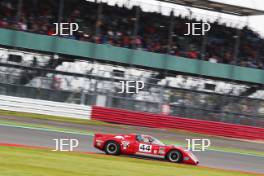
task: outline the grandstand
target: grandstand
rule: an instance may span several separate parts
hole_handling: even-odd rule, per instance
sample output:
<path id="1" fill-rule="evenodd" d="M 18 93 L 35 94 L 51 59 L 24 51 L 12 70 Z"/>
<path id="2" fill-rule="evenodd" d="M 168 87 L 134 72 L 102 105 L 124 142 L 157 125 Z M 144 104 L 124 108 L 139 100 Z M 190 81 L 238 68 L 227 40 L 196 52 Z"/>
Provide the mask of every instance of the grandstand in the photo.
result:
<path id="1" fill-rule="evenodd" d="M 117 6 L 110 6 L 105 3 L 99 3 L 87 2 L 79 0 L 78 1 L 64 0 L 63 16 L 59 17 L 60 13 L 56 14 L 59 4 L 52 0 L 41 1 L 37 3 L 34 1 L 23 4 L 23 8 L 19 9 L 19 24 L 14 24 L 17 16 L 15 0 L 9 1 L 2 1 L 1 6 L 2 17 L 0 20 L 0 26 L 6 28 L 14 28 L 18 30 L 27 31 L 43 34 L 50 35 L 55 31 L 53 23 L 59 20 L 66 22 L 76 22 L 81 24 L 81 30 L 68 38 L 92 42 L 100 44 L 107 44 L 153 52 L 164 53 L 196 59 L 202 59 L 217 63 L 225 63 L 256 68 L 263 68 L 263 48 L 264 40 L 256 33 L 247 27 L 244 21 L 244 26 L 239 35 L 240 42 L 238 47 L 237 40 L 237 28 L 241 22 L 233 22 L 233 27 L 228 27 L 226 22 L 221 22 L 221 16 L 212 23 L 212 30 L 206 36 L 206 43 L 201 36 L 187 36 L 183 35 L 187 30 L 186 22 L 198 22 L 210 20 L 209 18 L 205 19 L 192 17 L 188 15 L 182 16 L 177 9 L 172 9 L 169 17 L 157 12 L 145 12 L 140 9 L 124 4 L 121 8 Z M 241 13 L 246 12 L 238 15 L 262 15 L 261 11 L 256 10 L 252 12 L 248 8 L 240 9 Z M 229 5 L 222 11 L 226 13 L 232 13 L 234 7 Z M 40 9 L 37 11 L 31 11 L 29 5 L 37 6 L 32 9 Z M 219 3 L 212 3 L 220 9 Z M 172 27 L 171 21 L 172 15 L 174 19 Z M 240 52 L 234 51 L 237 46 Z M 135 15 L 140 11 L 139 16 Z M 174 13 L 179 15 L 175 17 Z M 221 47 L 221 52 L 218 51 Z"/>
<path id="2" fill-rule="evenodd" d="M 0 54 L 0 94 L 90 105 L 97 105 L 155 113 L 161 113 L 163 105 L 170 105 L 170 115 L 258 126 L 264 126 L 264 103 L 263 84 L 255 82 L 248 82 L 232 78 L 228 79 L 193 73 L 186 73 L 181 71 L 163 70 L 137 65 L 130 62 L 126 63 L 119 63 L 91 57 L 83 57 L 66 53 L 61 53 L 45 51 L 38 51 L 31 48 L 19 48 L 15 45 L 7 46 L 1 43 Z M 137 52 L 165 54 L 165 57 L 172 56 L 179 59 L 183 57 L 195 62 L 199 60 L 207 61 L 213 64 L 234 65 L 245 67 L 256 70 L 264 68 L 264 40 L 246 25 L 241 29 L 226 24 L 217 19 L 211 23 L 213 29 L 204 36 L 183 36 L 187 29 L 185 23 L 207 21 L 208 19 L 196 18 L 191 14 L 182 14 L 176 9 L 171 9 L 167 15 L 157 12 L 144 11 L 144 7 L 138 6 L 132 7 L 128 4 L 119 5 L 110 5 L 106 3 L 77 0 L 62 0 L 58 1 L 48 0 L 42 1 L 26 0 L 5 0 L 0 2 L 0 28 L 8 30 L 45 35 L 51 37 L 55 30 L 52 23 L 59 21 L 64 22 L 77 22 L 81 26 L 80 30 L 67 38 L 60 36 L 62 40 L 76 42 L 93 43 L 97 46 L 118 47 L 129 49 L 125 51 L 133 51 Z M 264 15 L 262 11 L 223 4 L 215 3 L 216 10 L 222 13 L 237 13 L 234 15 Z M 138 94 L 118 94 L 122 80 L 132 80 L 145 82 L 145 88 Z M 190 7 L 198 6 L 198 1 L 170 1 Z M 203 9 L 211 8 L 209 1 L 204 1 Z"/>

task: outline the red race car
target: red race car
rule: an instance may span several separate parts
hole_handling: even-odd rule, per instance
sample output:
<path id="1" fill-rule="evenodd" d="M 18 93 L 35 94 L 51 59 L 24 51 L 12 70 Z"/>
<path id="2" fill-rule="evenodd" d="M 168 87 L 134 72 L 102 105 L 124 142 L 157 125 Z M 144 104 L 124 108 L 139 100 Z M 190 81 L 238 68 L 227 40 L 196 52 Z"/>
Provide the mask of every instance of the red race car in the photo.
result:
<path id="1" fill-rule="evenodd" d="M 150 157 L 157 158 L 162 158 L 166 159 L 171 162 L 178 163 L 185 163 L 190 164 L 197 165 L 199 162 L 196 156 L 192 152 L 185 150 L 182 146 L 166 145 L 160 141 L 152 136 L 140 134 L 117 135 L 109 134 L 95 134 L 94 141 L 94 147 L 105 152 L 106 154 L 113 155 L 121 155 L 119 154 L 128 155 L 134 155 Z"/>

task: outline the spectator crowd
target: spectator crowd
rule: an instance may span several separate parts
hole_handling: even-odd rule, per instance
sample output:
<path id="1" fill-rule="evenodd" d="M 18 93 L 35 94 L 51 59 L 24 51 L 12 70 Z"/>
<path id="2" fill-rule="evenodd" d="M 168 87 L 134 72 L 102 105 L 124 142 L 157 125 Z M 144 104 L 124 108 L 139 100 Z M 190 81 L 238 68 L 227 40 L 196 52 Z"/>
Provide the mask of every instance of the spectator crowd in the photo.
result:
<path id="1" fill-rule="evenodd" d="M 237 54 L 235 54 L 235 46 L 237 42 L 238 33 L 236 28 L 230 27 L 217 21 L 211 23 L 211 29 L 206 36 L 206 43 L 203 48 L 203 37 L 199 36 L 183 35 L 188 32 L 186 22 L 199 22 L 199 20 L 188 18 L 190 17 L 177 16 L 173 16 L 174 24 L 171 28 L 171 16 L 166 16 L 156 12 L 143 12 L 140 8 L 134 7 L 132 9 L 124 7 L 110 6 L 104 3 L 102 4 L 78 0 L 64 0 L 63 10 L 60 10 L 60 1 L 48 0 L 24 0 L 20 9 L 19 6 L 19 0 L 2 0 L 0 3 L 0 28 L 5 28 L 42 34 L 51 35 L 55 33 L 55 22 L 73 22 L 78 23 L 80 27 L 79 31 L 68 37 L 72 39 L 86 41 L 101 44 L 107 44 L 115 46 L 166 54 L 196 59 L 203 59 L 215 63 L 235 64 L 241 66 L 264 69 L 264 40 L 256 33 L 247 27 L 240 30 L 240 40 Z"/>

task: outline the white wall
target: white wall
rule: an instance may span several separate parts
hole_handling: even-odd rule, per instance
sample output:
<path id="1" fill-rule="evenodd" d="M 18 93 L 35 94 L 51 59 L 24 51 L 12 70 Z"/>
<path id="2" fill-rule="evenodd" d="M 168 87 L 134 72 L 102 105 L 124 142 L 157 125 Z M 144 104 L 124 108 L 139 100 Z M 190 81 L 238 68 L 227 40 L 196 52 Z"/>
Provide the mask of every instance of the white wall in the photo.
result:
<path id="1" fill-rule="evenodd" d="M 40 114 L 51 115 L 81 119 L 90 119 L 91 111 L 91 107 L 89 106 L 73 104 L 56 102 L 49 101 L 43 100 L 39 100 L 26 98 L 14 97 L 10 96 L 0 95 L 0 109 L 5 110 L 21 112 L 33 113 Z"/>

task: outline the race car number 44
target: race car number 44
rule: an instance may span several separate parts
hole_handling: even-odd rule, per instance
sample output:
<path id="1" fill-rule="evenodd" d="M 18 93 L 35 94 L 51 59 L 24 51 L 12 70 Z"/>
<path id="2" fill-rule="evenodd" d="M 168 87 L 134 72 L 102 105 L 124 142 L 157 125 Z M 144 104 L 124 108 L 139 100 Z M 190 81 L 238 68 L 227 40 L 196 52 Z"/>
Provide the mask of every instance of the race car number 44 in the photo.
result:
<path id="1" fill-rule="evenodd" d="M 151 145 L 141 144 L 139 146 L 139 151 L 142 152 L 146 152 L 151 153 L 152 146 Z"/>

